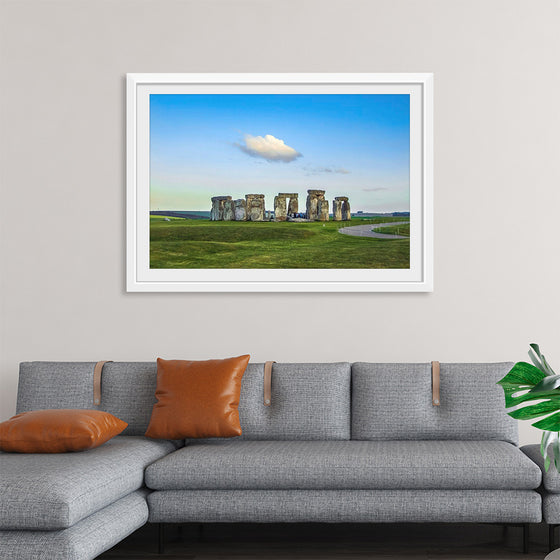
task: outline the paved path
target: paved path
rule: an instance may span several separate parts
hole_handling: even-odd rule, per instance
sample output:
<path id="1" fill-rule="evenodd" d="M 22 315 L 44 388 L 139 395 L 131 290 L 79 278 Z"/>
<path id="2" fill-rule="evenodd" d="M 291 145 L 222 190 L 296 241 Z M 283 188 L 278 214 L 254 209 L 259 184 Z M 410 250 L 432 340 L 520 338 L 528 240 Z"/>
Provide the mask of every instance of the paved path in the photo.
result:
<path id="1" fill-rule="evenodd" d="M 355 236 L 385 239 L 408 239 L 408 237 L 406 236 L 378 233 L 371 230 L 375 228 L 409 224 L 409 222 L 400 221 L 400 222 L 383 223 L 352 226 L 338 229 L 338 231 L 343 234 Z"/>

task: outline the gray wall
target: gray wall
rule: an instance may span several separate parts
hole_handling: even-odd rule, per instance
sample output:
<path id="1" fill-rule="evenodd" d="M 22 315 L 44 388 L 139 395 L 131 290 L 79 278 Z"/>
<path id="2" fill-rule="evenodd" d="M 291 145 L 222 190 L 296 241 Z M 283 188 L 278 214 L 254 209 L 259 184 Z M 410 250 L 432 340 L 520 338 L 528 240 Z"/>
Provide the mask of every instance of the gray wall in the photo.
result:
<path id="1" fill-rule="evenodd" d="M 14 413 L 18 362 L 24 360 L 151 360 L 159 356 L 198 359 L 251 353 L 255 360 L 300 361 L 476 361 L 524 359 L 528 343 L 537 340 L 560 371 L 560 268 L 558 215 L 560 199 L 558 73 L 560 4 L 555 0 L 535 2 L 516 0 L 281 0 L 179 1 L 167 0 L 1 0 L 2 82 L 1 309 L 0 421 Z M 124 292 L 125 258 L 125 72 L 192 72 L 435 72 L 435 293 L 427 294 L 128 294 Z M 523 426 L 522 441 L 536 440 L 536 433 Z"/>

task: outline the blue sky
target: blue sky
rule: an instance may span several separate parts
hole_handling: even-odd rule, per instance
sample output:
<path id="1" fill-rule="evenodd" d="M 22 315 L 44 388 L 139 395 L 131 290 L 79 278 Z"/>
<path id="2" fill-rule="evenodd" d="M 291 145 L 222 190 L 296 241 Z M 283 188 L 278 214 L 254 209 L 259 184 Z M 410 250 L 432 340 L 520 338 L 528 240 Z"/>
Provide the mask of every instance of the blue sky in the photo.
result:
<path id="1" fill-rule="evenodd" d="M 150 99 L 150 204 L 152 210 L 210 210 L 212 196 L 227 195 L 240 199 L 249 193 L 265 193 L 267 209 L 273 210 L 273 197 L 279 192 L 299 192 L 300 209 L 304 208 L 308 189 L 324 189 L 329 202 L 336 196 L 349 196 L 352 211 L 376 212 L 409 211 L 409 148 L 410 104 L 408 95 L 362 94 L 358 95 L 304 94 L 261 95 L 257 94 L 192 95 L 188 94 L 151 94 Z"/>

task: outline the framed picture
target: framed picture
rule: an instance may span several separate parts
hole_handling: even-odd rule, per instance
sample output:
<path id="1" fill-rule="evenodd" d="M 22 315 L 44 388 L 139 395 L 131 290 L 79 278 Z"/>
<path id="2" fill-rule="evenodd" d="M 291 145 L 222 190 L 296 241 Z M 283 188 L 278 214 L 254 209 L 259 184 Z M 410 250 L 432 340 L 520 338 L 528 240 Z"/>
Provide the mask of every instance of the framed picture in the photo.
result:
<path id="1" fill-rule="evenodd" d="M 127 74 L 127 291 L 262 291 L 273 292 L 404 291 L 433 291 L 433 74 Z"/>

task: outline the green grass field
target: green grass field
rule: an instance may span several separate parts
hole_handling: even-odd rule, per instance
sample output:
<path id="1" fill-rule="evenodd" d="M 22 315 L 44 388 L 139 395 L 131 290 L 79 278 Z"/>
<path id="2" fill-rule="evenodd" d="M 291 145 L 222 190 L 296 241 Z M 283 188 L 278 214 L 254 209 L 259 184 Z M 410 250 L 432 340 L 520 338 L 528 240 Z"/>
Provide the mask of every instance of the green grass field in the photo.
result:
<path id="1" fill-rule="evenodd" d="M 162 216 L 150 216 L 150 268 L 155 269 L 235 268 L 246 269 L 302 268 L 371 268 L 382 269 L 395 268 L 404 269 L 409 268 L 410 243 L 408 239 L 391 240 L 357 237 L 340 234 L 337 229 L 353 225 L 373 224 L 409 220 L 409 218 L 384 217 L 369 219 L 355 218 L 348 222 L 311 222 L 307 223 L 279 222 L 218 222 L 172 218 L 167 221 Z"/>
<path id="2" fill-rule="evenodd" d="M 373 228 L 374 231 L 379 233 L 397 235 L 405 236 L 410 237 L 410 224 L 406 224 L 404 225 L 392 226 Z"/>

